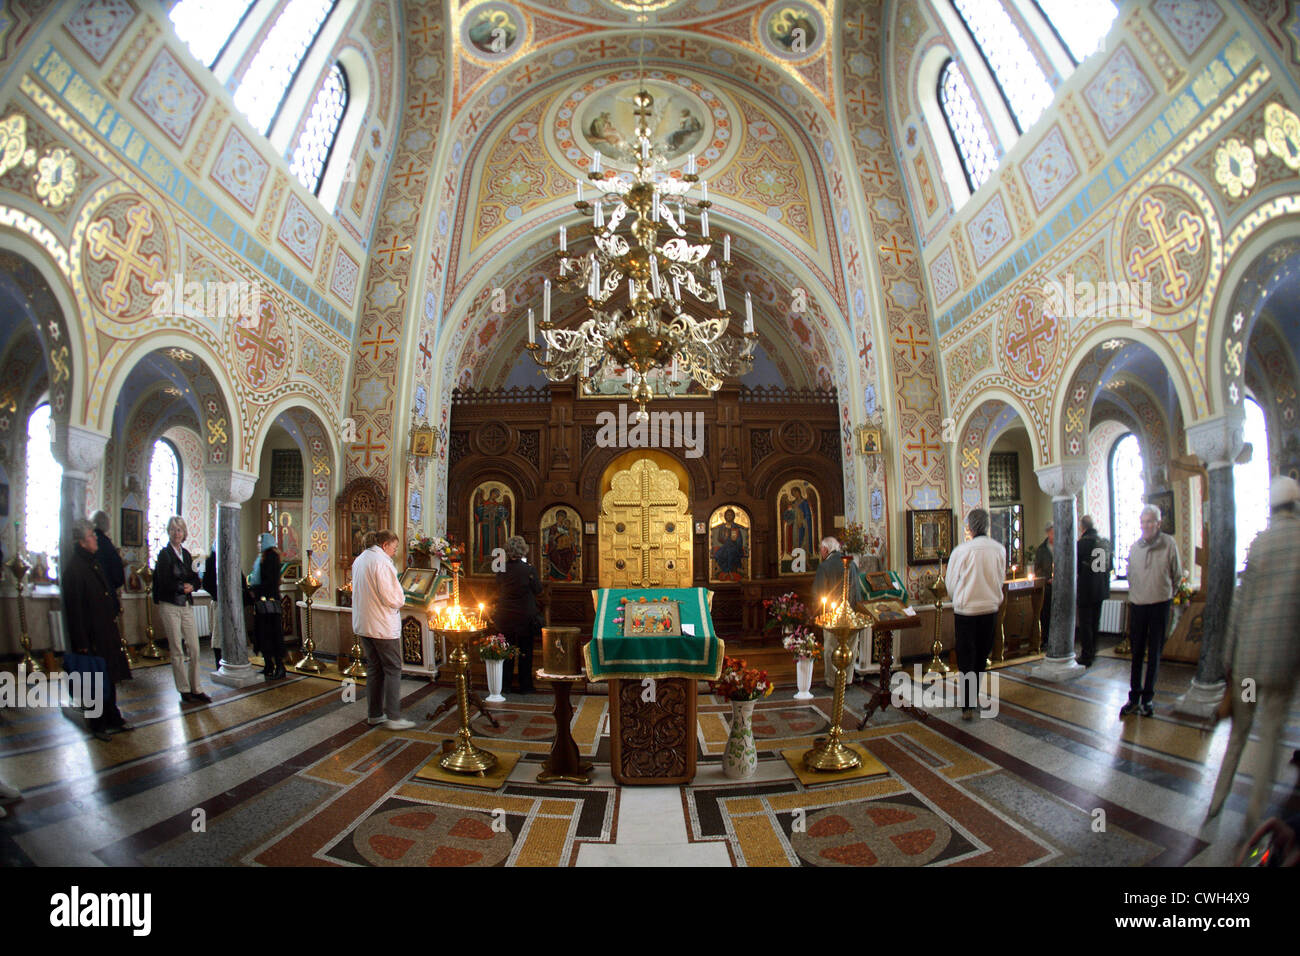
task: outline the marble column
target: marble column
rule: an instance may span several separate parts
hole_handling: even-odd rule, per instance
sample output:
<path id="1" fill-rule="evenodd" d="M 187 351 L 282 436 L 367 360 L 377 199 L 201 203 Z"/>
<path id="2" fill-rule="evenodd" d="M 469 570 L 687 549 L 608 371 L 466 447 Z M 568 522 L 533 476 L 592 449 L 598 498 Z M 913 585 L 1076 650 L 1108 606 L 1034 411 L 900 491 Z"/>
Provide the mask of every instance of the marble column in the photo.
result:
<path id="1" fill-rule="evenodd" d="M 1074 638 L 1076 618 L 1076 585 L 1077 563 L 1076 551 L 1077 515 L 1076 498 L 1086 479 L 1087 461 L 1074 459 L 1036 470 L 1042 491 L 1052 496 L 1055 537 L 1053 548 L 1053 588 L 1049 640 L 1045 652 L 1045 659 L 1031 670 L 1031 675 L 1044 680 L 1063 681 L 1081 676 L 1087 669 L 1075 661 Z"/>
<path id="2" fill-rule="evenodd" d="M 214 612 L 219 614 L 222 639 L 222 660 L 220 668 L 213 677 L 214 682 L 228 686 L 241 687 L 259 682 L 262 676 L 249 664 L 242 594 L 243 571 L 241 565 L 241 504 L 252 496 L 258 476 L 223 467 L 209 467 L 204 470 L 207 488 L 217 510 L 216 539 L 218 588 L 219 592 Z"/>
<path id="3" fill-rule="evenodd" d="M 1203 613 L 1203 630 L 1197 670 L 1188 690 L 1175 701 L 1175 711 L 1208 718 L 1215 713 L 1226 689 L 1223 649 L 1228 618 L 1236 586 L 1235 498 L 1233 465 L 1243 446 L 1244 412 L 1235 406 L 1223 417 L 1190 425 L 1185 431 L 1191 450 L 1207 465 L 1209 500 L 1202 505 L 1209 518 L 1208 551 L 1208 566 L 1203 584 L 1206 600 Z M 1185 568 L 1193 558 L 1183 555 Z"/>
<path id="4" fill-rule="evenodd" d="M 90 472 L 102 462 L 108 436 L 81 426 L 54 422 L 50 451 L 63 468 L 60 495 L 60 553 L 63 557 L 60 563 L 64 564 L 73 547 L 71 531 L 74 520 L 89 517 L 86 513 L 86 491 Z M 40 490 L 29 488 L 28 494 L 41 494 Z"/>

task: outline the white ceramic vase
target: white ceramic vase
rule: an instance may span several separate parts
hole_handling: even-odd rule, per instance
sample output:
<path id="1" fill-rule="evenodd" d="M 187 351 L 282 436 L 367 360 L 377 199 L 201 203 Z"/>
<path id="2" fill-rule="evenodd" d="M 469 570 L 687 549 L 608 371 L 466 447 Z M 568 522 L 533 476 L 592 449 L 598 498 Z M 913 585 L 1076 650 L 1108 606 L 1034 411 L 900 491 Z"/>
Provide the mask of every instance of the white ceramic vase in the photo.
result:
<path id="1" fill-rule="evenodd" d="M 485 660 L 489 694 L 486 699 L 487 702 L 497 703 L 504 702 L 505 698 L 501 693 L 503 676 L 504 660 Z"/>
<path id="2" fill-rule="evenodd" d="M 813 676 L 814 664 L 814 658 L 796 658 L 797 693 L 793 696 L 795 700 L 811 700 L 814 696 L 810 691 Z"/>
<path id="3" fill-rule="evenodd" d="M 752 728 L 752 717 L 755 701 L 733 701 L 731 702 L 732 712 L 732 721 L 722 761 L 724 773 L 730 779 L 746 779 L 756 772 L 758 760 Z"/>

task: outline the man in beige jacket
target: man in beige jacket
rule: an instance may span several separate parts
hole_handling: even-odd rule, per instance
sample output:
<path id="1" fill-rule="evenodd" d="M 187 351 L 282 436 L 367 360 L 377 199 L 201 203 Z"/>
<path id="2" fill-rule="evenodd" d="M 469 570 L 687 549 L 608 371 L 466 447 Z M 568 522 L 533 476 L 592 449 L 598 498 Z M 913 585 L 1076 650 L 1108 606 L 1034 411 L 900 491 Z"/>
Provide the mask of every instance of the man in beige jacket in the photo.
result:
<path id="1" fill-rule="evenodd" d="M 357 556 L 352 568 L 353 605 L 352 624 L 354 633 L 360 637 L 366 651 L 368 676 L 367 685 L 368 723 L 372 725 L 384 724 L 390 730 L 412 729 L 415 723 L 401 718 L 400 705 L 401 656 L 399 611 L 405 600 L 394 562 L 399 537 L 390 530 L 381 530 L 375 534 L 375 543 Z"/>
<path id="2" fill-rule="evenodd" d="M 1148 504 L 1142 510 L 1140 517 L 1141 538 L 1130 547 L 1128 562 L 1130 643 L 1132 648 L 1130 691 L 1128 701 L 1121 709 L 1120 716 L 1125 717 L 1135 713 L 1141 716 L 1152 716 L 1154 691 L 1159 662 L 1166 636 L 1171 601 L 1181 579 L 1181 564 L 1176 542 L 1171 536 L 1160 531 L 1161 521 L 1160 508 Z M 1145 681 L 1142 676 L 1144 655 L 1146 659 Z"/>

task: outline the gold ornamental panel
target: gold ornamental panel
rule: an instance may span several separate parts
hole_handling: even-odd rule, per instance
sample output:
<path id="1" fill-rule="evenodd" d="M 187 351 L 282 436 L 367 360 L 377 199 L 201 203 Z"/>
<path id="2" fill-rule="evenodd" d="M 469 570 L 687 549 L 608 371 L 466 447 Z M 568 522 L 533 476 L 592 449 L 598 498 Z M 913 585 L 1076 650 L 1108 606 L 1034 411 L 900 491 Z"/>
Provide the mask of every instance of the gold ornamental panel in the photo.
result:
<path id="1" fill-rule="evenodd" d="M 678 476 L 648 459 L 641 459 L 611 477 L 610 490 L 603 495 L 599 529 L 599 586 L 605 588 L 691 587 L 693 575 L 693 524 L 686 494 L 681 491 Z"/>

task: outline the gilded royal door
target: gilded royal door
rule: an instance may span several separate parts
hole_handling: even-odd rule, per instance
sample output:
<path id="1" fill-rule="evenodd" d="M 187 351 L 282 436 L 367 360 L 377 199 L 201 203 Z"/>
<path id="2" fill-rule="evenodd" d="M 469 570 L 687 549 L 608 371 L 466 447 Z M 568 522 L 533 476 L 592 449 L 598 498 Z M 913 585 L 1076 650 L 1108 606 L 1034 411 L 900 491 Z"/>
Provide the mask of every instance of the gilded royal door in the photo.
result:
<path id="1" fill-rule="evenodd" d="M 599 527 L 599 585 L 604 588 L 692 587 L 693 526 L 687 496 L 681 489 L 678 475 L 647 458 L 637 460 L 611 477 L 609 490 L 603 495 Z"/>

